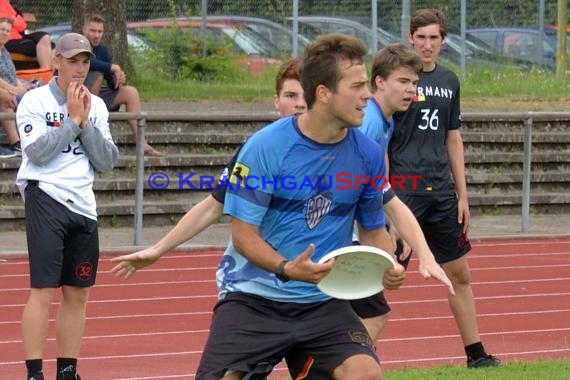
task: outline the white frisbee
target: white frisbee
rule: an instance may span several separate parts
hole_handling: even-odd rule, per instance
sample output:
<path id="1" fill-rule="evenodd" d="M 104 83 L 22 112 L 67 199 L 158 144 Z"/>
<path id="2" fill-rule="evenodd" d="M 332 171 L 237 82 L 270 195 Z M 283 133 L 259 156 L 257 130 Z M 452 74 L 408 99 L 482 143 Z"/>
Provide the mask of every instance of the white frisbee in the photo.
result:
<path id="1" fill-rule="evenodd" d="M 335 298 L 348 300 L 365 298 L 380 292 L 384 289 L 383 282 L 383 278 L 385 270 L 395 267 L 395 262 L 391 255 L 384 251 L 374 247 L 362 245 L 356 245 L 338 249 L 331 252 L 321 258 L 318 263 L 326 262 L 332 258 L 337 258 L 333 269 L 316 285 L 322 292 Z"/>

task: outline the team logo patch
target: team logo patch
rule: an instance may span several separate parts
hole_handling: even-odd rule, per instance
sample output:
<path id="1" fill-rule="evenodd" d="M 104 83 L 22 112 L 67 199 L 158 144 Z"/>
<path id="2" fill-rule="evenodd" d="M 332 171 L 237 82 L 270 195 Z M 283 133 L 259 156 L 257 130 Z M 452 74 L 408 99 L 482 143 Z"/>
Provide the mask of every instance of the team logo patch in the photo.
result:
<path id="1" fill-rule="evenodd" d="M 233 168 L 230 178 L 230 183 L 237 185 L 238 183 L 242 184 L 245 178 L 249 175 L 249 171 L 250 171 L 249 167 L 242 163 L 237 162 Z"/>
<path id="2" fill-rule="evenodd" d="M 219 178 L 219 182 L 224 182 L 228 180 L 229 175 L 229 171 L 228 167 L 225 167 Z"/>
<path id="3" fill-rule="evenodd" d="M 24 131 L 25 133 L 29 133 L 31 132 L 33 128 L 31 124 L 28 124 L 24 126 Z"/>
<path id="4" fill-rule="evenodd" d="M 470 242 L 468 236 L 464 233 L 462 233 L 458 241 L 458 247 L 461 249 L 467 248 L 469 247 L 470 249 Z"/>
<path id="5" fill-rule="evenodd" d="M 78 265 L 76 269 L 76 276 L 79 280 L 83 281 L 87 281 L 88 280 L 93 276 L 93 268 L 90 262 L 83 262 Z"/>
<path id="6" fill-rule="evenodd" d="M 57 121 L 46 121 L 47 126 L 55 127 L 59 127 L 61 126 L 61 122 Z"/>
<path id="7" fill-rule="evenodd" d="M 313 229 L 321 222 L 331 209 L 332 204 L 332 200 L 326 197 L 324 193 L 319 193 L 308 200 L 306 204 L 305 211 L 305 218 L 309 229 Z"/>
<path id="8" fill-rule="evenodd" d="M 414 102 L 425 102 L 426 100 L 426 99 L 425 95 L 415 95 L 412 100 Z"/>
<path id="9" fill-rule="evenodd" d="M 357 343 L 367 347 L 372 347 L 373 345 L 372 339 L 370 337 L 368 333 L 359 331 L 349 331 L 348 333 L 351 339 L 354 343 Z"/>

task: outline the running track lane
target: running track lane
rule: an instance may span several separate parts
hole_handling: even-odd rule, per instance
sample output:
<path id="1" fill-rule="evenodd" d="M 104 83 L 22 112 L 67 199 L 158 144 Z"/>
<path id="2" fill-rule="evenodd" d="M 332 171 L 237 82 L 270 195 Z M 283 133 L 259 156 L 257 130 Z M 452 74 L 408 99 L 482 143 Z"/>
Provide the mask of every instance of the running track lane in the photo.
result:
<path id="1" fill-rule="evenodd" d="M 88 319 L 79 366 L 82 378 L 102 380 L 137 379 L 193 379 L 208 331 L 212 307 L 216 301 L 214 271 L 221 254 L 218 250 L 168 254 L 152 267 L 140 272 L 127 282 L 116 278 L 109 272 L 113 265 L 106 256 L 101 261 L 97 287 L 92 290 L 88 311 Z M 488 351 L 500 357 L 503 361 L 560 358 L 570 358 L 570 237 L 555 239 L 532 239 L 484 241 L 475 243 L 470 256 L 473 286 L 477 302 L 478 318 L 482 337 Z M 446 289 L 437 283 L 423 280 L 417 272 L 417 261 L 412 260 L 405 286 L 400 290 L 387 293 L 393 309 L 390 321 L 378 345 L 378 351 L 385 369 L 464 363 L 463 348 L 448 307 Z M 28 291 L 27 260 L 0 261 L 0 379 L 20 379 L 25 377 L 19 322 Z M 45 373 L 51 378 L 54 371 L 54 334 L 52 321 L 44 366 Z M 286 370 L 280 365 L 270 379 L 286 379 Z M 55 314 L 55 304 L 51 311 L 52 319 Z"/>

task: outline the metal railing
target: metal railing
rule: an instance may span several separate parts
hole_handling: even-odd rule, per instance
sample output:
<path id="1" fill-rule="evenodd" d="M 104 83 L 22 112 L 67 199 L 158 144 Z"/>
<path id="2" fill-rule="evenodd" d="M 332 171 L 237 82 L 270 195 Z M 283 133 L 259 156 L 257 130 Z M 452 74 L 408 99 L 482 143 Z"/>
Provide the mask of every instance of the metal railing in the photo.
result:
<path id="1" fill-rule="evenodd" d="M 199 120 L 206 121 L 240 120 L 248 121 L 266 119 L 267 115 L 204 115 L 162 114 L 158 113 L 150 115 L 145 112 L 136 113 L 120 112 L 110 112 L 110 121 L 122 121 L 137 120 L 138 130 L 136 144 L 136 175 L 134 225 L 134 245 L 139 246 L 142 240 L 144 192 L 144 155 L 145 127 L 148 121 L 159 121 L 163 120 L 176 121 L 195 121 Z M 523 163 L 522 198 L 522 233 L 528 233 L 530 221 L 530 196 L 532 153 L 532 130 L 534 121 L 570 121 L 570 112 L 518 112 L 486 113 L 463 113 L 461 118 L 465 121 L 475 122 L 502 121 L 515 122 L 520 121 L 523 127 Z M 0 120 L 6 120 L 15 119 L 15 113 L 0 113 Z"/>

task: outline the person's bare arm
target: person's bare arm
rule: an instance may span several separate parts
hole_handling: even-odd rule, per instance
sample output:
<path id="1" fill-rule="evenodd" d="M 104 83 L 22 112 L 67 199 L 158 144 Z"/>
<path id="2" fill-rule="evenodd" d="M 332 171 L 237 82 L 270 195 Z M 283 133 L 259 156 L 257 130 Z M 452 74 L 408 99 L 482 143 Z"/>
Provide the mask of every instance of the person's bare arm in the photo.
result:
<path id="1" fill-rule="evenodd" d="M 128 279 L 138 270 L 154 263 L 164 254 L 172 250 L 181 244 L 193 238 L 216 221 L 222 214 L 223 204 L 217 201 L 213 196 L 209 195 L 189 210 L 173 229 L 168 232 L 165 236 L 152 246 L 134 253 L 113 258 L 111 261 L 119 263 L 111 271 L 118 276 Z"/>
<path id="2" fill-rule="evenodd" d="M 426 241 L 423 233 L 415 217 L 409 208 L 395 195 L 391 200 L 384 204 L 384 210 L 391 223 L 391 228 L 396 228 L 403 240 L 407 242 L 418 257 L 420 262 L 419 267 L 420 274 L 426 279 L 433 277 L 447 286 L 450 293 L 454 294 L 453 286 L 444 271 L 437 263 Z"/>
<path id="3" fill-rule="evenodd" d="M 359 223 L 357 223 L 359 235 L 359 240 L 362 245 L 366 245 L 386 250 L 387 246 L 392 247 L 391 239 L 385 228 L 381 228 L 369 231 L 364 229 Z M 405 269 L 400 264 L 396 263 L 396 267 L 386 270 L 383 279 L 384 288 L 388 290 L 396 290 L 402 285 L 405 279 Z M 393 254 L 393 248 L 388 252 Z"/>
<path id="4" fill-rule="evenodd" d="M 465 174 L 464 149 L 462 138 L 459 130 L 452 130 L 447 133 L 446 143 L 446 147 L 449 159 L 452 174 L 458 199 L 458 223 L 463 223 L 463 232 L 467 233 L 470 223 L 470 215 Z"/>

